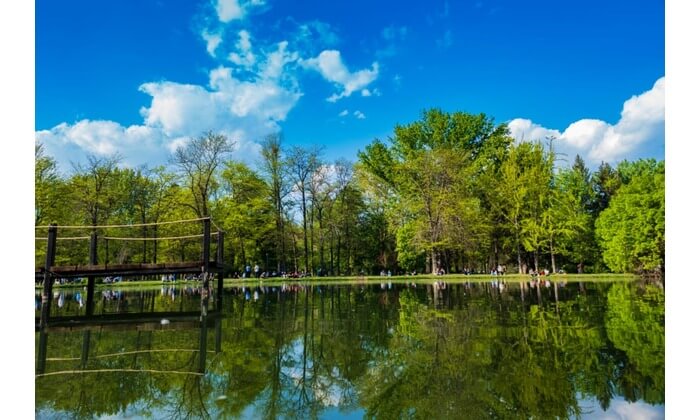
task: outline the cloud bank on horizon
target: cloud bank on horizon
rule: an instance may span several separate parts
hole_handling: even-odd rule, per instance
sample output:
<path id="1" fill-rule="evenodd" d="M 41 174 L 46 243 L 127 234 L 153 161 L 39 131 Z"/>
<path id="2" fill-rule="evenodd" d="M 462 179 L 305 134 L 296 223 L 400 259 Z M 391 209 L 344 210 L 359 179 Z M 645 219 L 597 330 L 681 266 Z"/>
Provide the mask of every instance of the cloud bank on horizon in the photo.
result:
<path id="1" fill-rule="evenodd" d="M 187 140 L 209 130 L 223 133 L 235 142 L 236 158 L 249 162 L 255 161 L 259 154 L 258 140 L 270 133 L 278 131 L 304 94 L 300 80 L 303 75 L 312 75 L 328 84 L 327 103 L 338 103 L 350 98 L 379 97 L 381 93 L 376 85 L 383 67 L 379 61 L 373 61 L 351 69 L 337 47 L 338 37 L 328 23 L 317 21 L 295 22 L 295 29 L 273 42 L 256 32 L 250 22 L 256 14 L 263 13 L 271 7 L 263 0 L 211 0 L 205 13 L 196 20 L 202 47 L 216 63 L 208 72 L 208 84 L 200 85 L 165 80 L 142 83 L 137 89 L 150 97 L 150 104 L 139 109 L 143 123 L 125 126 L 116 121 L 84 119 L 73 123 L 64 122 L 49 129 L 36 131 L 35 137 L 58 162 L 63 171 L 69 168 L 69 162 L 81 161 L 88 153 L 100 156 L 120 154 L 124 166 L 165 163 L 170 154 Z M 510 120 L 508 125 L 515 140 L 535 141 L 555 136 L 557 152 L 567 154 L 572 161 L 575 154 L 580 154 L 592 165 L 602 160 L 613 163 L 625 158 L 644 156 L 652 149 L 663 156 L 665 116 L 664 86 L 666 77 L 660 77 L 650 90 L 631 97 L 623 104 L 620 118 L 616 123 L 588 118 L 573 122 L 563 130 L 545 127 L 523 116 Z M 386 44 L 378 47 L 375 55 L 379 60 L 396 54 L 396 42 L 405 40 L 409 29 L 392 23 L 380 34 Z M 341 121 L 350 116 L 357 122 L 367 118 L 362 109 L 344 109 L 337 115 Z M 402 78 L 394 74 L 392 81 L 396 85 Z"/>
<path id="2" fill-rule="evenodd" d="M 615 124 L 595 119 L 583 119 L 573 122 L 562 133 L 558 130 L 544 127 L 528 119 L 518 118 L 512 120 L 507 124 L 515 141 L 541 141 L 551 137 L 555 139 L 555 151 L 568 155 L 570 163 L 576 154 L 580 155 L 589 163 L 599 163 L 603 161 L 611 163 L 640 156 L 653 147 L 663 149 L 665 140 L 665 77 L 660 77 L 650 90 L 634 96 L 624 102 L 620 118 Z"/>

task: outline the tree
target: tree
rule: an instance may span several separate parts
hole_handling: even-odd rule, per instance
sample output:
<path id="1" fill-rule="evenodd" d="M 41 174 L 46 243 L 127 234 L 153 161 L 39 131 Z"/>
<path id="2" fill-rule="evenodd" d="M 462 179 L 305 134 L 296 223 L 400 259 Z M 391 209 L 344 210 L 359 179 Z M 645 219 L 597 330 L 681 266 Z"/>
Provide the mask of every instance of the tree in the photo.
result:
<path id="1" fill-rule="evenodd" d="M 198 138 L 190 138 L 186 144 L 177 148 L 171 158 L 171 162 L 175 167 L 191 192 L 192 202 L 188 204 L 200 218 L 209 216 L 209 201 L 216 186 L 214 176 L 217 169 L 223 162 L 226 155 L 233 151 L 233 145 L 226 136 L 209 131 Z"/>
<path id="2" fill-rule="evenodd" d="M 313 214 L 315 213 L 315 218 L 318 222 L 319 256 L 319 268 L 325 271 L 327 268 L 325 262 L 325 247 L 328 227 L 323 224 L 325 215 L 329 212 L 336 192 L 334 183 L 332 181 L 334 168 L 327 165 L 320 165 L 313 174 L 309 183 L 309 191 L 312 207 L 311 229 L 312 245 L 313 243 L 313 222 L 314 218 Z M 313 260 L 313 245 L 312 248 L 312 262 Z"/>
<path id="3" fill-rule="evenodd" d="M 40 143 L 36 143 L 35 149 L 35 225 L 47 224 L 56 220 L 59 216 L 59 202 L 62 192 L 63 183 L 58 173 L 56 161 L 52 158 L 45 155 L 44 146 Z"/>
<path id="4" fill-rule="evenodd" d="M 559 171 L 555 178 L 554 194 L 557 199 L 557 204 L 553 209 L 561 235 L 560 234 L 559 246 L 561 253 L 575 263 L 579 272 L 583 273 L 583 267 L 588 264 L 596 265 L 597 246 L 594 235 L 594 191 L 590 173 L 581 157 L 577 155 L 574 164 L 569 168 L 565 168 Z"/>
<path id="5" fill-rule="evenodd" d="M 393 209 L 393 218 L 398 220 L 395 227 L 409 220 L 415 220 L 415 241 L 427 253 L 432 271 L 437 272 L 444 264 L 447 251 L 458 246 L 449 234 L 455 230 L 456 223 L 464 220 L 465 215 L 461 214 L 460 207 L 473 208 L 471 198 L 475 196 L 472 190 L 472 180 L 479 168 L 475 164 L 491 138 L 506 137 L 507 129 L 505 125 L 494 126 L 493 120 L 483 114 L 473 115 L 460 112 L 449 114 L 436 109 L 423 112 L 419 121 L 403 126 L 396 126 L 388 146 L 376 140 L 358 154 L 362 170 L 370 175 L 389 200 L 389 208 Z"/>
<path id="6" fill-rule="evenodd" d="M 610 269 L 617 272 L 647 271 L 658 270 L 663 271 L 665 256 L 665 166 L 663 161 L 659 162 L 651 159 L 631 163 L 623 161 L 619 166 L 624 182 L 610 201 L 609 207 L 602 212 L 596 222 L 596 236 L 603 251 L 603 259 Z"/>
<path id="7" fill-rule="evenodd" d="M 268 186 L 269 195 L 275 210 L 276 247 L 275 249 L 278 272 L 286 271 L 286 245 L 284 223 L 284 198 L 290 193 L 290 188 L 287 177 L 284 158 L 282 152 L 282 138 L 280 134 L 276 133 L 267 136 L 263 141 L 261 151 L 262 159 L 261 168 Z"/>
<path id="8" fill-rule="evenodd" d="M 74 164 L 74 174 L 71 178 L 70 183 L 78 208 L 85 220 L 92 226 L 96 226 L 107 220 L 109 216 L 117 211 L 117 205 L 126 202 L 118 183 L 118 170 L 117 166 L 121 159 L 118 155 L 100 158 L 94 155 L 87 155 L 87 165 Z"/>
<path id="9" fill-rule="evenodd" d="M 226 231 L 233 233 L 227 237 L 231 247 L 239 257 L 237 262 L 239 266 L 262 261 L 269 248 L 273 248 L 270 244 L 275 238 L 275 209 L 269 199 L 270 195 L 266 182 L 256 173 L 243 163 L 232 161 L 226 162 L 221 175 L 222 189 L 224 193 L 216 203 L 215 212 L 217 219 L 221 221 Z M 267 260 L 263 268 L 267 271 Z"/>
<path id="10" fill-rule="evenodd" d="M 320 148 L 315 146 L 307 149 L 295 145 L 287 154 L 286 166 L 295 185 L 296 191 L 301 194 L 300 201 L 300 208 L 302 213 L 304 252 L 304 262 L 305 272 L 309 273 L 309 259 L 308 236 L 307 211 L 307 200 L 306 196 L 311 178 L 320 164 Z"/>
<path id="11" fill-rule="evenodd" d="M 594 174 L 592 178 L 594 196 L 592 205 L 593 215 L 597 218 L 600 213 L 607 208 L 612 197 L 619 188 L 621 184 L 620 175 L 612 166 L 605 162 L 601 162 L 599 169 Z"/>

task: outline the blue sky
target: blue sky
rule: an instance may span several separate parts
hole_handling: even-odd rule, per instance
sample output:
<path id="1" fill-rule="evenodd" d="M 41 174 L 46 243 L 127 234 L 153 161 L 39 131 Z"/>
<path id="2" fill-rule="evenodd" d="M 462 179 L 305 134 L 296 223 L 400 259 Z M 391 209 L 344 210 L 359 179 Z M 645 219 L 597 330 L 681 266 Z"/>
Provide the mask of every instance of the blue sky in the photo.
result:
<path id="1" fill-rule="evenodd" d="M 113 2 L 38 0 L 35 7 L 35 134 L 65 171 L 89 153 L 100 155 L 119 153 L 127 166 L 163 164 L 176 145 L 209 129 L 226 133 L 238 143 L 235 157 L 253 163 L 259 150 L 256 142 L 269 132 L 282 130 L 286 145 L 324 144 L 327 160 L 343 157 L 354 160 L 358 151 L 375 138 L 386 139 L 396 125 L 416 120 L 424 108 L 437 107 L 447 111 L 482 112 L 508 125 L 516 139 L 533 140 L 547 136 L 559 137 L 558 150 L 571 156 L 579 152 L 595 168 L 603 159 L 610 162 L 641 157 L 664 158 L 665 96 L 664 3 L 660 1 L 611 2 L 607 1 L 446 1 L 442 2 L 360 1 L 349 2 L 250 0 L 128 0 Z"/>

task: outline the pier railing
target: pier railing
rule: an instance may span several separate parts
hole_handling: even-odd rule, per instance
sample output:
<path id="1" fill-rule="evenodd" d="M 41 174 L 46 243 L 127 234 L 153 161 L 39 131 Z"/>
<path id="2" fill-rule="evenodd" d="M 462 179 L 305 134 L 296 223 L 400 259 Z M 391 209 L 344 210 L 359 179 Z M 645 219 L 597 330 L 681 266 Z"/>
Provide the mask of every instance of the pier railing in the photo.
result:
<path id="1" fill-rule="evenodd" d="M 60 226 L 53 224 L 46 226 L 37 226 L 36 229 L 48 229 L 47 237 L 37 237 L 36 240 L 47 240 L 44 266 L 35 268 L 35 280 L 43 280 L 40 326 L 44 327 L 49 323 L 53 284 L 57 279 L 88 278 L 86 315 L 91 316 L 94 309 L 94 291 L 96 279 L 100 277 L 171 275 L 196 274 L 201 279 L 202 295 L 202 316 L 206 316 L 209 293 L 209 281 L 214 273 L 218 274 L 217 291 L 217 309 L 221 304 L 221 292 L 223 288 L 224 260 L 224 231 L 218 228 L 215 233 L 211 231 L 212 221 L 210 217 L 196 219 L 151 223 L 120 225 Z M 104 240 L 105 246 L 109 246 L 110 241 L 177 241 L 201 238 L 201 250 L 199 259 L 191 261 L 124 263 L 111 264 L 107 261 L 100 263 L 98 259 L 98 244 L 100 239 Z M 167 225 L 178 223 L 201 223 L 202 233 L 190 235 L 136 237 L 97 235 L 98 229 L 112 229 Z M 59 241 L 80 241 L 89 239 L 88 264 L 70 264 L 56 265 L 57 245 Z M 58 237 L 58 229 L 71 231 L 91 230 L 90 236 L 70 236 Z M 217 236 L 217 246 L 216 259 L 211 261 L 211 236 Z M 105 252 L 105 260 L 109 259 L 109 253 Z"/>

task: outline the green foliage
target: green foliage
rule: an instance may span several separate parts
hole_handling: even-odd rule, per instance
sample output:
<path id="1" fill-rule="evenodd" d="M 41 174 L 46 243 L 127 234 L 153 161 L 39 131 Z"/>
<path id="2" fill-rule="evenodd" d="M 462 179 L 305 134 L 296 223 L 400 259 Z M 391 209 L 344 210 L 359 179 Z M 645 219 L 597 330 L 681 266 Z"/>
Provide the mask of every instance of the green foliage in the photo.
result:
<path id="1" fill-rule="evenodd" d="M 420 251 L 413 242 L 416 236 L 415 231 L 415 227 L 413 223 L 406 223 L 398 229 L 396 234 L 397 248 L 397 259 L 400 267 L 408 272 L 421 269 L 425 260 L 424 252 Z"/>
<path id="2" fill-rule="evenodd" d="M 608 292 L 608 312 L 606 316 L 605 323 L 609 338 L 616 348 L 624 352 L 626 356 L 626 362 L 622 367 L 622 376 L 616 384 L 628 394 L 638 395 L 651 404 L 664 402 L 665 338 L 665 296 L 662 288 L 652 285 L 635 290 L 615 283 Z M 638 387 L 640 382 L 646 383 L 646 387 Z"/>
<path id="3" fill-rule="evenodd" d="M 651 271 L 662 268 L 664 263 L 665 235 L 665 186 L 664 163 L 651 160 L 644 160 L 633 163 L 623 163 L 620 170 L 624 183 L 612 199 L 608 208 L 602 212 L 596 222 L 596 234 L 603 252 L 603 259 L 610 269 L 616 272 Z"/>
<path id="4" fill-rule="evenodd" d="M 584 272 L 664 270 L 663 162 L 648 160 L 621 163 L 615 168 L 603 162 L 593 174 L 578 155 L 570 167 L 556 167 L 552 146 L 529 141 L 514 142 L 504 124 L 497 125 L 486 115 L 430 109 L 421 113 L 419 120 L 398 126 L 386 141 L 376 140 L 359 152 L 356 165 L 347 161 L 325 162 L 318 147 L 283 149 L 281 132 L 263 139 L 259 171 L 230 159 L 232 144 L 225 136 L 210 132 L 189 140 L 172 155 L 170 168 L 121 168 L 119 156 L 88 156 L 87 164 L 75 166 L 74 171 L 65 177 L 39 144 L 35 151 L 35 224 L 45 226 L 52 222 L 62 225 L 146 224 L 210 216 L 225 232 L 225 260 L 237 271 L 247 264 L 259 264 L 263 270 L 324 272 L 328 274 L 377 274 L 380 270 L 459 271 L 466 267 L 486 272 L 500 264 L 520 269 L 552 267 Z M 159 262 L 197 259 L 201 249 L 198 239 L 161 241 L 102 241 L 98 244 L 99 262 Z M 188 226 L 168 225 L 59 231 L 59 237 L 86 237 L 94 231 L 101 237 L 157 238 L 201 234 L 201 223 Z M 88 240 L 61 241 L 56 259 L 59 264 L 87 264 Z M 35 265 L 44 264 L 47 228 L 36 228 Z"/>
<path id="5" fill-rule="evenodd" d="M 495 126 L 492 120 L 483 114 L 473 115 L 459 112 L 451 114 L 435 109 L 424 111 L 419 121 L 394 128 L 394 136 L 389 138 L 390 147 L 376 140 L 359 154 L 360 168 L 383 195 L 390 197 L 394 230 L 408 221 L 412 223 L 413 238 L 406 238 L 404 229 L 401 245 L 406 252 L 408 242 L 415 244 L 418 251 L 429 256 L 433 273 L 440 267 L 440 253 L 464 247 L 464 237 L 476 235 L 476 231 L 468 228 L 470 224 L 467 218 L 478 217 L 479 206 L 472 201 L 475 195 L 474 178 L 484 160 L 481 156 L 483 150 L 492 150 L 495 139 L 504 138 L 507 130 L 504 125 Z"/>

